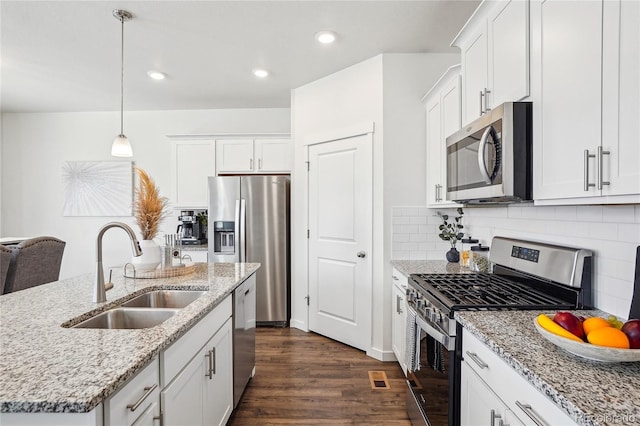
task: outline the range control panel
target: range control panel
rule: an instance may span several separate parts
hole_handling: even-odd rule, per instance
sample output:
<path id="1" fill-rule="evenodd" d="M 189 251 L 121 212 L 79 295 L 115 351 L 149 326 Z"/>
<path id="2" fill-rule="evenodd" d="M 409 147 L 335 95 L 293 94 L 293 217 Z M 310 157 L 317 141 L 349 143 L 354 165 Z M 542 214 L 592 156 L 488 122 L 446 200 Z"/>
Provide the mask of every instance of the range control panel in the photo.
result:
<path id="1" fill-rule="evenodd" d="M 517 258 L 536 263 L 539 261 L 540 250 L 532 249 L 524 247 L 516 246 L 512 246 L 511 256 Z"/>

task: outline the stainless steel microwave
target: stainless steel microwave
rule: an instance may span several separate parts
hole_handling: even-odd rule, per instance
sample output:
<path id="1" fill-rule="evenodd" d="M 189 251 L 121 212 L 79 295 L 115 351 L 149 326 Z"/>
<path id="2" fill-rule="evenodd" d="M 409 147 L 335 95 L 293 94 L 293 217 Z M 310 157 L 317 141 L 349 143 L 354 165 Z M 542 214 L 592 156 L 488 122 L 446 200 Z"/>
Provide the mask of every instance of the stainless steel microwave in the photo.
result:
<path id="1" fill-rule="evenodd" d="M 530 102 L 509 102 L 500 105 L 450 136 L 446 138 L 447 186 L 447 199 L 466 204 L 512 203 L 532 200 L 532 106 Z"/>

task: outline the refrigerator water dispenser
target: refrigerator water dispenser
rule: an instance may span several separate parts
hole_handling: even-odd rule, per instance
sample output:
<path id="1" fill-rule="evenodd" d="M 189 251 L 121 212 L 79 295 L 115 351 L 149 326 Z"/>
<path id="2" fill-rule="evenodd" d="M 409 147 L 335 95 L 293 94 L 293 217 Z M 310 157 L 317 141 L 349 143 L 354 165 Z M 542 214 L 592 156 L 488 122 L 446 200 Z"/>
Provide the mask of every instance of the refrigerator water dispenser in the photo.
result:
<path id="1" fill-rule="evenodd" d="M 235 222 L 229 221 L 214 221 L 214 253 L 235 253 Z"/>

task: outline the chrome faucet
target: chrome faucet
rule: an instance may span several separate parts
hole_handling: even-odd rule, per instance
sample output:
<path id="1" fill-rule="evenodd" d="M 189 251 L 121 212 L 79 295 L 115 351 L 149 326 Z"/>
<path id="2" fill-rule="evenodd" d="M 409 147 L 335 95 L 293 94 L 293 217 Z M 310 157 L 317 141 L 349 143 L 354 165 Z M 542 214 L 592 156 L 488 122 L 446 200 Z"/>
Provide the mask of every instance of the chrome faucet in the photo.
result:
<path id="1" fill-rule="evenodd" d="M 131 241 L 133 253 L 135 257 L 142 255 L 142 250 L 132 228 L 125 224 L 120 222 L 111 222 L 104 225 L 99 231 L 97 238 L 97 268 L 94 288 L 93 299 L 93 303 L 101 303 L 106 301 L 106 291 L 112 288 L 113 284 L 110 282 L 105 285 L 102 261 L 102 239 L 105 232 L 109 229 L 115 227 L 121 228 L 128 234 Z"/>

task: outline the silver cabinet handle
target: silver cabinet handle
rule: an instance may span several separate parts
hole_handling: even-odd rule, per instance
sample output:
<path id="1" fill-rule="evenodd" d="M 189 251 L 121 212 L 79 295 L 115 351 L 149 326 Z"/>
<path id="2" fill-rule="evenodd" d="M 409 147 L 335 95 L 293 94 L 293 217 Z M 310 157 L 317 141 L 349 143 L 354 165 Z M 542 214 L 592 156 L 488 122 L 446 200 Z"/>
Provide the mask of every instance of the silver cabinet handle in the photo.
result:
<path id="1" fill-rule="evenodd" d="M 482 369 L 488 368 L 490 366 L 483 361 L 482 361 L 476 353 L 472 353 L 468 351 L 466 351 L 466 354 Z"/>
<path id="2" fill-rule="evenodd" d="M 398 281 L 399 280 L 398 277 L 397 277 L 394 275 L 392 275 L 392 277 L 394 281 Z"/>
<path id="3" fill-rule="evenodd" d="M 483 112 L 486 113 L 491 110 L 488 106 L 488 97 L 487 95 L 492 92 L 486 88 L 484 88 L 484 105 L 485 107 Z"/>
<path id="4" fill-rule="evenodd" d="M 217 348 L 213 347 L 210 352 L 211 354 L 210 361 L 211 365 L 211 369 L 212 375 L 215 375 L 216 373 L 216 349 Z"/>
<path id="5" fill-rule="evenodd" d="M 132 412 L 134 412 L 151 393 L 157 388 L 157 384 L 153 384 L 155 385 L 149 386 L 144 388 L 145 393 L 133 404 L 131 404 L 127 405 L 127 408 Z"/>
<path id="6" fill-rule="evenodd" d="M 610 151 L 604 151 L 602 146 L 597 146 L 597 158 L 598 166 L 597 170 L 598 172 L 597 183 L 598 181 L 597 189 L 602 191 L 603 185 L 610 185 L 610 181 L 603 181 L 603 155 L 610 155 Z"/>
<path id="7" fill-rule="evenodd" d="M 212 366 L 212 355 L 211 350 L 206 353 L 204 357 L 208 359 L 208 370 L 206 374 L 205 372 L 205 377 L 208 377 L 211 381 L 213 377 Z"/>
<path id="8" fill-rule="evenodd" d="M 163 426 L 163 416 L 162 411 L 159 416 L 154 416 L 153 418 L 154 422 L 155 420 L 159 420 L 159 425 L 162 426 Z"/>
<path id="9" fill-rule="evenodd" d="M 401 308 L 401 300 L 402 300 L 400 296 L 398 295 L 396 295 L 396 312 L 399 314 L 403 312 Z"/>
<path id="10" fill-rule="evenodd" d="M 495 426 L 495 421 L 496 419 L 500 420 L 499 426 L 500 425 L 502 424 L 501 415 L 497 414 L 495 410 L 493 409 L 492 408 L 490 414 L 491 416 L 490 421 L 490 425 L 493 426 Z"/>
<path id="11" fill-rule="evenodd" d="M 595 158 L 595 154 L 591 154 L 590 155 L 589 150 L 584 150 L 584 191 L 589 191 L 589 187 L 593 187 L 596 185 L 593 183 L 589 183 L 589 159 L 591 158 Z"/>
<path id="12" fill-rule="evenodd" d="M 483 103 L 484 92 L 482 91 L 480 91 L 480 97 L 479 95 L 480 103 L 480 114 L 478 115 L 483 115 L 484 112 Z"/>
<path id="13" fill-rule="evenodd" d="M 519 401 L 516 401 L 516 405 L 538 426 L 548 426 L 546 422 L 540 418 L 537 414 L 529 404 L 524 404 Z"/>
<path id="14" fill-rule="evenodd" d="M 253 158 L 250 158 L 250 170 L 253 170 Z"/>
<path id="15" fill-rule="evenodd" d="M 366 256 L 366 252 L 364 251 L 360 251 L 356 254 L 358 258 L 365 258 Z"/>
<path id="16" fill-rule="evenodd" d="M 258 168 L 260 171 L 262 167 L 262 163 L 261 158 L 258 158 Z"/>

